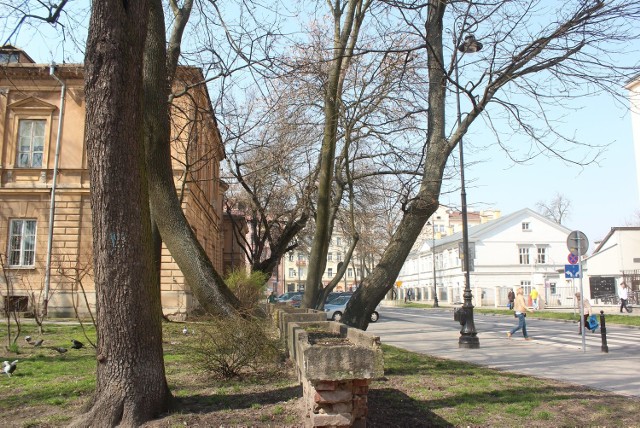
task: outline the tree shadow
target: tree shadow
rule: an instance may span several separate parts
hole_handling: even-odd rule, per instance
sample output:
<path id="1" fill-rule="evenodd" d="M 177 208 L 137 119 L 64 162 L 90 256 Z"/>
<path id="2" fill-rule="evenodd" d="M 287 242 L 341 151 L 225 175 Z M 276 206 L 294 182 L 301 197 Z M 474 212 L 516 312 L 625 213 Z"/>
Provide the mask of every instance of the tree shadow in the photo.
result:
<path id="1" fill-rule="evenodd" d="M 246 409 L 256 405 L 266 406 L 283 402 L 302 397 L 302 385 L 288 387 L 244 394 L 237 394 L 217 393 L 209 395 L 197 394 L 179 397 L 174 397 L 172 405 L 172 412 L 178 411 L 182 413 L 209 413 L 221 410 L 233 410 Z"/>
<path id="2" fill-rule="evenodd" d="M 383 428 L 392 427 L 452 427 L 455 426 L 434 413 L 426 406 L 424 401 L 415 399 L 396 389 L 390 388 L 377 388 L 375 389 L 370 389 L 368 395 L 368 405 L 367 426 Z"/>

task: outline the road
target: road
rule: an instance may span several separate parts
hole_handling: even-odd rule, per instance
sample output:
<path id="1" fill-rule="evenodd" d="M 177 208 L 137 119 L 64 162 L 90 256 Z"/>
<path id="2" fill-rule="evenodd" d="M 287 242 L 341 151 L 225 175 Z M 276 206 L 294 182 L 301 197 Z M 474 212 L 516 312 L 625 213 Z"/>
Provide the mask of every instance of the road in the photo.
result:
<path id="1" fill-rule="evenodd" d="M 640 329 L 615 325 L 607 325 L 607 341 L 609 353 L 601 352 L 601 338 L 599 330 L 595 333 L 587 332 L 584 351 L 577 323 L 537 319 L 529 315 L 527 319 L 527 328 L 531 341 L 524 341 L 520 331 L 509 340 L 505 333 L 517 324 L 517 319 L 508 316 L 475 314 L 474 319 L 480 342 L 480 349 L 467 349 L 458 347 L 460 324 L 453 320 L 452 308 L 426 309 L 381 307 L 379 322 L 370 325 L 367 331 L 381 337 L 383 343 L 412 351 L 445 358 L 469 362 L 502 370 L 583 385 L 624 395 L 640 397 Z"/>

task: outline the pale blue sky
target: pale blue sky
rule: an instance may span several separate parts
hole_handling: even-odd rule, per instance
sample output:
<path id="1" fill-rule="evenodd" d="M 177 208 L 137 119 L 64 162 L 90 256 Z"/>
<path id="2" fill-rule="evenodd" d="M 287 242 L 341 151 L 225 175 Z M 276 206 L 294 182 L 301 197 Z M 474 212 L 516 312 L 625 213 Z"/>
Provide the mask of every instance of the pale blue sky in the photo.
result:
<path id="1" fill-rule="evenodd" d="M 492 135 L 484 130 L 481 121 L 475 123 L 465 140 L 465 153 L 468 203 L 470 208 L 476 210 L 490 208 L 499 209 L 505 215 L 526 207 L 534 209 L 536 202 L 549 199 L 559 192 L 572 201 L 572 211 L 565 225 L 571 229 L 583 231 L 592 243 L 603 238 L 612 227 L 626 225 L 640 208 L 636 177 L 636 169 L 628 101 L 622 106 L 606 94 L 578 100 L 581 110 L 568 114 L 562 127 L 566 133 L 574 134 L 579 141 L 589 144 L 611 144 L 599 160 L 599 164 L 582 167 L 567 165 L 559 160 L 541 157 L 525 165 L 515 165 L 499 150 L 474 150 L 474 141 L 480 141 L 481 147 L 491 144 Z M 16 45 L 26 50 L 36 62 L 82 62 L 83 40 L 64 44 L 66 50 L 50 29 L 40 26 L 39 30 L 46 31 L 44 37 L 36 31 L 22 31 Z M 455 207 L 460 205 L 459 194 L 443 195 L 442 202 Z M 619 82 L 621 87 L 627 82 Z"/>

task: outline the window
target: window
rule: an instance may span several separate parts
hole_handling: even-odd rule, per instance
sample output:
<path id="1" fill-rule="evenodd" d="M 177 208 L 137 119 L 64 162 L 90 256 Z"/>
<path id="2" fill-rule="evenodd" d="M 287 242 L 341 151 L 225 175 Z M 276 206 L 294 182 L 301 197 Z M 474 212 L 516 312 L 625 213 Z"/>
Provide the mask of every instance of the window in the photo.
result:
<path id="1" fill-rule="evenodd" d="M 354 277 L 353 276 L 353 270 L 352 268 L 348 268 L 347 271 L 347 276 L 350 278 Z"/>
<path id="2" fill-rule="evenodd" d="M 294 261 L 294 255 L 295 254 L 291 253 L 289 255 L 289 261 Z"/>
<path id="3" fill-rule="evenodd" d="M 4 296 L 4 306 L 5 313 L 20 312 L 24 312 L 28 311 L 28 296 Z"/>
<path id="4" fill-rule="evenodd" d="M 296 272 L 294 268 L 289 268 L 289 277 L 296 277 Z"/>
<path id="5" fill-rule="evenodd" d="M 526 265 L 530 264 L 529 253 L 529 248 L 525 247 L 520 247 L 519 250 L 519 263 L 522 265 Z"/>
<path id="6" fill-rule="evenodd" d="M 537 248 L 537 263 L 540 264 L 545 264 L 546 262 L 546 248 L 542 247 L 538 247 L 540 248 Z"/>
<path id="7" fill-rule="evenodd" d="M 333 253 L 331 252 L 329 252 L 327 256 L 327 260 L 330 261 L 334 260 L 333 259 Z"/>
<path id="8" fill-rule="evenodd" d="M 528 222 L 522 222 L 522 231 L 529 232 L 527 231 L 531 231 L 530 227 L 530 223 Z"/>
<path id="9" fill-rule="evenodd" d="M 297 261 L 301 261 L 305 260 L 305 255 L 302 253 L 298 253 L 297 259 L 299 260 Z"/>
<path id="10" fill-rule="evenodd" d="M 341 246 L 342 245 L 341 242 L 341 238 L 337 237 L 339 238 L 336 238 L 336 244 L 337 246 Z"/>
<path id="11" fill-rule="evenodd" d="M 35 259 L 36 220 L 11 220 L 10 227 L 9 252 L 9 266 L 33 266 Z"/>
<path id="12" fill-rule="evenodd" d="M 343 261 L 342 260 L 342 253 L 338 252 L 336 255 L 336 260 L 339 262 Z"/>
<path id="13" fill-rule="evenodd" d="M 334 277 L 333 276 L 333 268 L 328 268 L 327 271 L 327 276 L 330 278 Z"/>
<path id="14" fill-rule="evenodd" d="M 530 296 L 529 295 L 531 291 L 531 281 L 527 280 L 521 280 L 520 283 L 520 285 L 523 289 L 524 295 L 526 300 L 526 296 Z"/>
<path id="15" fill-rule="evenodd" d="M 44 147 L 45 128 L 46 120 L 19 120 L 17 161 L 16 161 L 17 167 L 30 168 L 38 168 L 42 166 Z"/>
<path id="16" fill-rule="evenodd" d="M 1 53 L 0 54 L 0 63 L 6 64 L 9 63 L 18 63 L 19 61 L 19 54 L 16 52 L 3 52 Z"/>

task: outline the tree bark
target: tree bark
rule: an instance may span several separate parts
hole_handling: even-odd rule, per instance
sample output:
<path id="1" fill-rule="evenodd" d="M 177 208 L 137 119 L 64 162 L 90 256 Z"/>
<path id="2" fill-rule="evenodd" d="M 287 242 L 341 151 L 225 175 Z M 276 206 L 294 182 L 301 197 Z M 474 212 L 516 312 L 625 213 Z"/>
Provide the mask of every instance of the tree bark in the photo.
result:
<path id="1" fill-rule="evenodd" d="M 167 410 L 171 396 L 166 382 L 163 360 L 161 315 L 157 281 L 154 275 L 148 195 L 144 162 L 142 116 L 142 62 L 148 11 L 147 1 L 125 2 L 107 0 L 93 3 L 85 63 L 86 119 L 85 134 L 92 191 L 91 195 L 97 319 L 97 377 L 96 392 L 91 409 L 73 422 L 74 426 L 111 426 L 134 427 Z"/>
<path id="2" fill-rule="evenodd" d="M 447 160 L 455 146 L 445 138 L 445 108 L 446 86 L 441 84 L 429 84 L 429 101 L 428 130 L 424 172 L 421 181 L 421 186 L 415 198 L 408 204 L 404 216 L 379 262 L 370 275 L 366 276 L 347 306 L 341 322 L 364 330 L 368 327 L 370 315 L 389 290 L 393 288 L 396 279 L 409 253 L 427 220 L 438 208 L 443 175 Z M 426 25 L 429 30 L 427 33 L 429 82 L 444 82 L 446 77 L 443 66 L 442 23 L 446 2 L 435 2 L 430 6 Z"/>
<path id="3" fill-rule="evenodd" d="M 157 0 L 150 0 L 151 8 L 149 28 L 145 53 L 144 88 L 145 114 L 144 118 L 145 130 L 144 134 L 151 214 L 163 240 L 182 272 L 188 285 L 203 308 L 210 314 L 230 316 L 235 315 L 238 302 L 212 264 L 193 232 L 182 210 L 175 186 L 171 161 L 171 153 L 169 119 L 170 72 L 174 73 L 174 65 L 167 60 L 164 20 L 161 1 Z"/>

